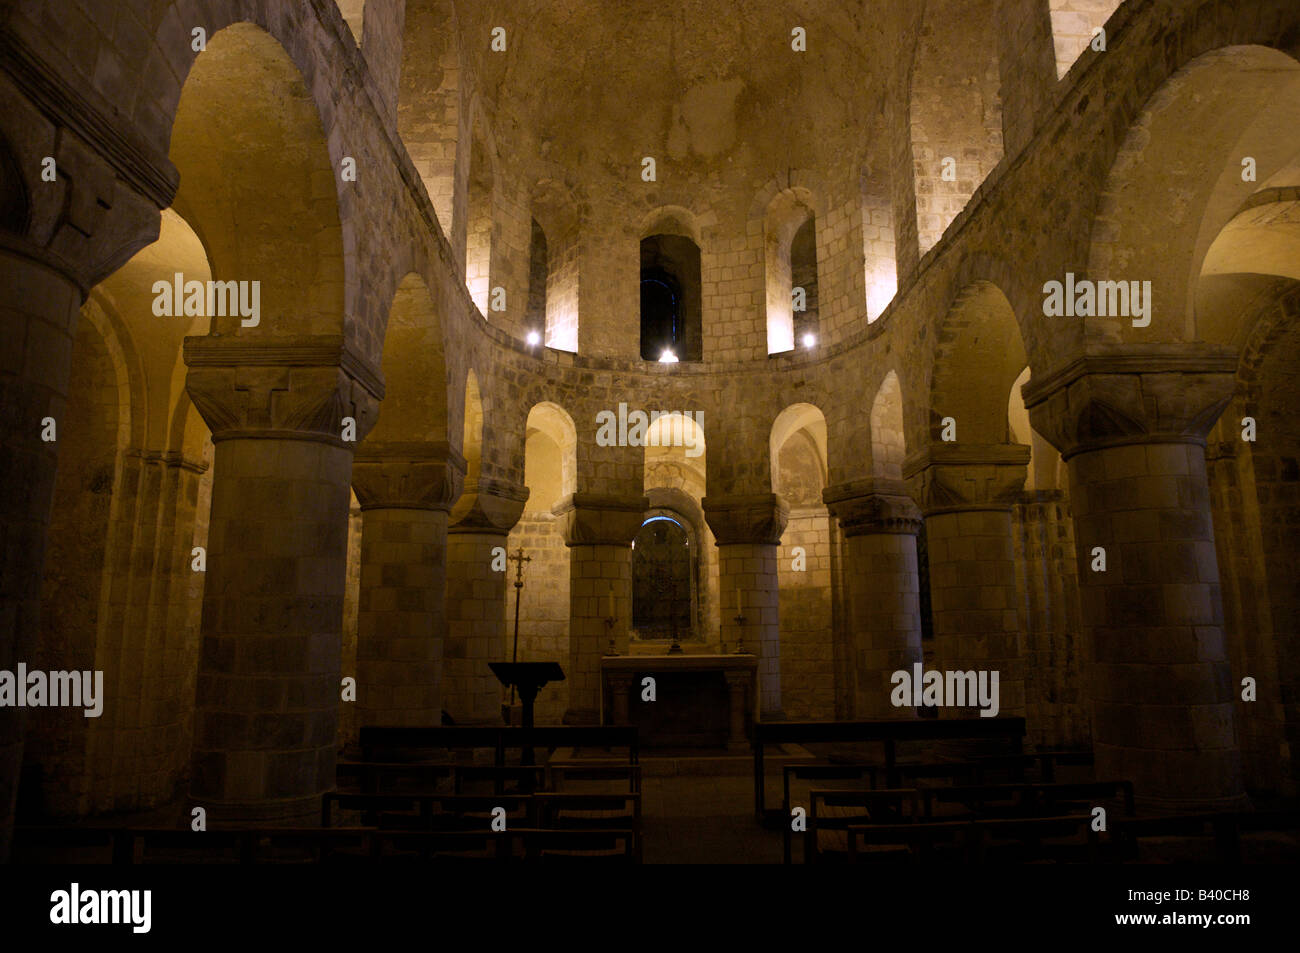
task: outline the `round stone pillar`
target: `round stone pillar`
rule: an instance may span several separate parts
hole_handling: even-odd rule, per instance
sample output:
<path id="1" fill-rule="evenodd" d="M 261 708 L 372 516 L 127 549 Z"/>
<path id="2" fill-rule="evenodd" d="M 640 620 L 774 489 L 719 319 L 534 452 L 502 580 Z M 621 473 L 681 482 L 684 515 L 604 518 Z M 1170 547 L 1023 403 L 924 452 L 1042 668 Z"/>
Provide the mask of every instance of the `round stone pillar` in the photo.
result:
<path id="1" fill-rule="evenodd" d="M 46 540 L 57 462 L 57 440 L 43 441 L 44 419 L 53 418 L 58 435 L 67 396 L 75 325 L 83 296 L 78 283 L 34 251 L 30 257 L 8 248 L 0 248 L 0 285 L 7 289 L 0 304 L 0 323 L 5 343 L 0 349 L 0 485 L 5 489 L 0 495 L 0 670 L 15 672 L 18 662 L 31 663 L 39 637 L 39 612 Z M 0 863 L 8 859 L 14 809 L 23 755 L 24 708 L 0 706 Z"/>
<path id="2" fill-rule="evenodd" d="M 1130 779 L 1145 810 L 1177 812 L 1240 808 L 1245 800 L 1234 714 L 1235 696 L 1223 633 L 1220 585 L 1205 462 L 1205 436 L 1231 399 L 1237 359 L 1227 352 L 1160 346 L 1098 350 L 1023 389 L 1033 426 L 1057 446 L 1068 464 L 1076 535 L 1083 623 L 1093 642 L 1093 663 L 1090 686 L 1097 777 Z"/>
<path id="3" fill-rule="evenodd" d="M 781 701 L 779 657 L 780 653 L 778 612 L 779 596 L 777 563 L 779 543 L 788 518 L 788 506 L 774 494 L 708 496 L 702 501 L 705 514 L 719 551 L 721 638 L 724 645 L 734 645 L 742 639 L 745 650 L 759 657 L 759 693 L 761 717 L 767 720 L 778 720 L 784 717 Z M 745 620 L 738 624 L 734 618 L 739 615 Z"/>
<path id="4" fill-rule="evenodd" d="M 357 725 L 437 725 L 441 724 L 443 651 L 447 622 L 445 609 L 448 512 L 459 495 L 465 468 L 464 459 L 446 444 L 364 444 L 359 448 L 351 476 L 362 513 L 362 530 L 357 642 Z"/>
<path id="5" fill-rule="evenodd" d="M 362 439 L 375 419 L 383 385 L 333 337 L 259 342 L 202 337 L 186 339 L 187 392 L 211 429 L 215 446 L 210 524 L 194 727 L 192 796 L 214 822 L 298 823 L 318 816 L 320 795 L 335 786 L 336 735 L 341 693 L 341 641 L 353 442 L 342 440 L 346 416 L 355 420 L 355 438 Z"/>
<path id="6" fill-rule="evenodd" d="M 936 443 L 907 458 L 903 472 L 912 482 L 925 519 L 936 665 L 943 671 L 978 672 L 998 673 L 997 715 L 1024 715 L 1024 664 L 1011 509 L 1023 488 L 1030 456 L 1029 446 Z M 967 698 L 964 706 L 947 705 L 940 709 L 940 717 L 970 717 L 980 714 L 978 699 Z"/>
<path id="7" fill-rule="evenodd" d="M 580 493 L 566 497 L 553 507 L 570 554 L 570 606 L 568 684 L 569 704 L 563 719 L 566 724 L 594 724 L 600 721 L 601 678 L 600 662 L 612 636 L 619 651 L 627 652 L 632 603 L 631 544 L 643 520 L 650 501 L 645 496 L 629 498 Z M 613 603 L 613 628 L 606 624 Z M 621 715 L 616 707 L 615 719 Z"/>
<path id="8" fill-rule="evenodd" d="M 501 724 L 501 685 L 487 663 L 510 659 L 506 622 L 508 582 L 514 578 L 513 565 L 505 560 L 509 532 L 521 515 L 529 493 L 525 486 L 482 478 L 468 486 L 451 512 L 447 543 L 447 633 L 444 649 L 442 706 L 458 724 Z"/>
<path id="9" fill-rule="evenodd" d="M 922 516 L 900 481 L 864 480 L 828 487 L 822 498 L 838 521 L 845 539 L 843 574 L 850 646 L 849 670 L 854 683 L 847 687 L 853 704 L 851 719 L 873 720 L 914 717 L 910 698 L 904 707 L 893 706 L 891 674 L 902 669 L 911 675 L 913 665 L 922 661 L 918 566 L 916 539 Z"/>

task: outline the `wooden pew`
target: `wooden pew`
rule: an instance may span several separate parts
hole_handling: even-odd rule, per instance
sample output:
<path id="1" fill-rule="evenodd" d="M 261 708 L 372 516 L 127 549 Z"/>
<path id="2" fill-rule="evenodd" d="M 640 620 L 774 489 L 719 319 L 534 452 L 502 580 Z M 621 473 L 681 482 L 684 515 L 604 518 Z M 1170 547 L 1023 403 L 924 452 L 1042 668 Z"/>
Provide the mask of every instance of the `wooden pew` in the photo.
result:
<path id="1" fill-rule="evenodd" d="M 995 862 L 1010 863 L 1066 862 L 1081 863 L 1095 863 L 1099 855 L 1099 834 L 1093 830 L 1091 814 L 1044 817 L 976 820 L 971 822 L 973 830 L 967 844 L 969 863 L 978 864 Z"/>
<path id="2" fill-rule="evenodd" d="M 617 794 L 551 793 L 533 795 L 532 802 L 536 807 L 536 826 L 541 829 L 594 830 L 631 834 L 632 849 L 638 864 L 642 856 L 641 811 L 641 798 L 639 793 Z"/>
<path id="3" fill-rule="evenodd" d="M 639 765 L 630 763 L 626 764 L 583 761 L 571 761 L 563 762 L 549 761 L 546 766 L 548 779 L 546 784 L 547 790 L 558 793 L 564 791 L 573 782 L 625 782 L 628 793 L 639 793 L 641 789 L 641 769 Z"/>
<path id="4" fill-rule="evenodd" d="M 506 767 L 507 752 L 542 747 L 550 751 L 563 747 L 608 750 L 619 748 L 628 750 L 624 763 L 639 764 L 639 738 L 636 726 L 618 726 L 542 726 L 531 728 L 500 726 L 363 726 L 359 733 L 359 743 L 365 762 L 424 761 L 432 763 L 447 761 L 440 756 L 434 758 L 431 753 L 452 750 L 493 750 L 492 763 L 498 767 Z"/>
<path id="5" fill-rule="evenodd" d="M 369 794 L 402 793 L 402 788 L 412 788 L 411 793 L 433 793 L 440 782 L 452 780 L 460 764 L 453 762 L 381 762 L 342 760 L 337 763 L 336 776 L 342 788 L 344 780 L 355 783 L 360 792 Z"/>
<path id="6" fill-rule="evenodd" d="M 954 815 L 965 815 L 973 818 L 1049 816 L 1058 816 L 1080 809 L 1089 809 L 1104 802 L 1119 801 L 1126 817 L 1134 814 L 1134 797 L 1131 782 L 1109 781 L 1053 783 L 1020 783 L 921 788 L 925 818 L 949 819 Z"/>
<path id="7" fill-rule="evenodd" d="M 874 766 L 862 764 L 800 763 L 783 764 L 783 789 L 782 812 L 787 821 L 783 826 L 783 864 L 792 864 L 792 832 L 790 824 L 793 808 L 791 790 L 793 780 L 814 780 L 819 781 L 832 780 L 855 781 L 857 785 L 845 785 L 848 790 L 861 790 L 864 780 L 868 789 L 875 790 L 878 772 Z"/>
<path id="8" fill-rule="evenodd" d="M 919 817 L 919 792 L 915 789 L 847 790 L 815 789 L 810 792 L 804 840 L 804 863 L 821 863 L 827 853 L 820 844 L 820 833 L 846 831 L 850 825 L 914 823 Z M 790 847 L 787 841 L 785 854 L 790 854 Z"/>
<path id="9" fill-rule="evenodd" d="M 531 861 L 631 864 L 640 863 L 639 838 L 627 831 L 595 829 L 524 829 L 515 832 L 522 840 L 525 860 Z"/>
<path id="10" fill-rule="evenodd" d="M 965 821 L 947 822 L 890 824 L 851 824 L 846 829 L 848 841 L 848 860 L 853 863 L 904 863 L 915 865 L 945 863 L 964 863 L 968 855 L 968 843 L 973 833 L 971 824 Z"/>
<path id="11" fill-rule="evenodd" d="M 1025 718 L 974 718 L 957 719 L 837 722 L 755 722 L 752 740 L 754 779 L 755 814 L 761 820 L 767 820 L 764 763 L 764 750 L 767 745 L 788 743 L 793 744 L 879 742 L 883 745 L 887 784 L 892 784 L 896 763 L 896 743 L 901 742 L 966 739 L 1004 738 L 1012 754 L 1020 754 L 1025 731 Z"/>
<path id="12" fill-rule="evenodd" d="M 1147 817 L 1121 817 L 1108 822 L 1108 829 L 1117 859 L 1130 862 L 1141 862 L 1141 840 L 1154 838 L 1175 839 L 1184 842 L 1177 847 L 1191 847 L 1201 853 L 1194 857 L 1180 858 L 1188 861 L 1227 864 L 1239 864 L 1241 856 L 1240 827 L 1242 815 L 1231 813 L 1195 814 Z"/>

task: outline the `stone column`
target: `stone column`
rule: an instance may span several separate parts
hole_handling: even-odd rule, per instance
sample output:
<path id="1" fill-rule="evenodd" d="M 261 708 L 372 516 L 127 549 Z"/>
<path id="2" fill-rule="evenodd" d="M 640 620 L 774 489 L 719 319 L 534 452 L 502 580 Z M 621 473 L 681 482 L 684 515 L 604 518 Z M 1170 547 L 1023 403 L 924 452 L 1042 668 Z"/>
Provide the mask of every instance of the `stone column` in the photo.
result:
<path id="1" fill-rule="evenodd" d="M 896 707 L 891 703 L 892 673 L 901 669 L 911 673 L 913 664 L 922 661 L 918 571 L 916 537 L 921 525 L 921 512 L 899 481 L 863 480 L 826 488 L 822 497 L 839 523 L 844 539 L 845 561 L 843 576 L 845 585 L 853 707 L 850 718 L 868 720 L 915 717 L 912 706 Z"/>
<path id="2" fill-rule="evenodd" d="M 1076 533 L 1083 622 L 1094 646 L 1090 687 L 1097 776 L 1131 779 L 1138 799 L 1151 811 L 1200 811 L 1241 807 L 1245 799 L 1233 707 L 1238 688 L 1232 682 L 1223 633 L 1220 586 L 1205 461 L 1205 436 L 1232 396 L 1236 356 L 1183 344 L 1094 351 L 1023 389 L 1034 428 L 1056 444 L 1068 464 Z M 1098 547 L 1105 552 L 1105 571 L 1092 570 Z"/>
<path id="3" fill-rule="evenodd" d="M 609 616 L 610 593 L 613 597 L 615 623 L 612 631 L 619 651 L 626 652 L 631 618 L 631 544 L 650 505 L 645 496 L 629 498 L 578 493 L 562 499 L 552 510 L 559 520 L 570 555 L 570 602 L 569 663 L 566 675 L 569 691 L 569 704 L 563 720 L 567 724 L 593 724 L 599 721 L 601 684 L 600 658 L 606 653 L 611 632 L 604 622 Z"/>
<path id="4" fill-rule="evenodd" d="M 761 717 L 767 720 L 783 719 L 780 690 L 777 556 L 779 542 L 787 521 L 788 507 L 774 493 L 705 498 L 702 502 L 705 514 L 719 550 L 721 637 L 724 644 L 735 645 L 743 632 L 733 619 L 739 614 L 744 616 L 743 637 L 746 650 L 759 658 L 759 690 Z"/>
<path id="5" fill-rule="evenodd" d="M 999 672 L 999 716 L 1024 715 L 1024 668 L 1011 509 L 1022 490 L 1031 448 L 1023 445 L 983 445 L 936 443 L 907 458 L 903 472 L 912 482 L 926 522 L 936 666 L 949 671 Z M 970 717 L 977 714 L 977 699 L 964 708 L 944 707 L 939 717 Z"/>
<path id="6" fill-rule="evenodd" d="M 68 390 L 75 324 L 83 296 L 77 282 L 54 264 L 33 252 L 30 256 L 0 245 L 0 284 L 6 291 L 0 304 L 0 325 L 5 343 L 0 349 L 0 485 L 5 489 L 0 495 L 0 670 L 14 672 L 18 662 L 30 663 L 37 646 L 46 536 L 49 524 L 57 458 L 57 441 L 42 441 L 43 420 L 50 418 L 60 427 Z M 0 862 L 7 861 L 22 757 L 26 708 L 0 707 Z"/>
<path id="7" fill-rule="evenodd" d="M 372 426 L 383 389 L 376 375 L 344 348 L 342 337 L 306 337 L 264 342 L 193 336 L 186 339 L 187 391 L 210 428 L 215 446 L 210 526 L 194 730 L 192 796 L 213 821 L 298 823 L 318 815 L 320 794 L 334 787 L 350 481 L 354 444 L 341 439 L 345 417 L 353 418 L 358 441 Z"/>
<path id="8" fill-rule="evenodd" d="M 509 532 L 521 515 L 529 493 L 526 487 L 503 481 L 482 478 L 467 487 L 450 513 L 447 544 L 447 632 L 444 650 L 442 705 L 458 724 L 499 724 L 501 720 L 501 685 L 487 663 L 509 660 L 510 650 L 506 619 L 508 582 L 514 578 L 514 564 L 502 561 L 494 550 L 507 550 Z"/>
<path id="9" fill-rule="evenodd" d="M 437 725 L 441 724 L 443 651 L 447 622 L 445 610 L 448 512 L 459 495 L 465 469 L 464 459 L 446 444 L 364 444 L 358 450 L 351 477 L 363 516 L 357 637 L 357 725 Z"/>

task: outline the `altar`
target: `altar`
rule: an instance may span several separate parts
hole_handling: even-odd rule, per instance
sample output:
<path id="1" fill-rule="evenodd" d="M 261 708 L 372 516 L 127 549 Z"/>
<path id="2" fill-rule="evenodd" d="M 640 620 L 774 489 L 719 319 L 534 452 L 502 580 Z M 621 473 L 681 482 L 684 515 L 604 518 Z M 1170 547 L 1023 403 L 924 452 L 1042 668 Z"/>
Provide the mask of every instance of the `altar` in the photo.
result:
<path id="1" fill-rule="evenodd" d="M 753 721 L 757 703 L 757 656 L 750 654 L 677 654 L 604 656 L 601 660 L 603 708 L 602 723 L 637 725 L 643 746 L 723 747 L 735 750 L 747 748 L 747 736 Z M 655 679 L 655 701 L 643 701 L 643 679 L 649 675 Z"/>

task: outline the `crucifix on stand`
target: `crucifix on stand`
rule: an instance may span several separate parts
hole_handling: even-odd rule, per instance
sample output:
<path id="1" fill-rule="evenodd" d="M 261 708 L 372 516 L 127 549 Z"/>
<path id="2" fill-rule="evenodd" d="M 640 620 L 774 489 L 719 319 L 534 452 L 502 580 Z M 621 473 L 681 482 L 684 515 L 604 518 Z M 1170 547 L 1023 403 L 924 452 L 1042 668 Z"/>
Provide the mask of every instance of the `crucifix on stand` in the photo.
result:
<path id="1" fill-rule="evenodd" d="M 514 584 L 516 591 L 516 600 L 514 618 L 514 626 L 512 656 L 511 663 L 517 663 L 519 627 L 519 621 L 520 603 L 523 585 L 523 571 L 524 563 L 531 562 L 531 557 L 525 556 L 521 545 L 515 555 L 509 556 L 507 560 L 516 562 L 517 566 L 516 578 Z M 513 707 L 515 700 L 515 685 L 512 683 L 510 703 Z"/>

